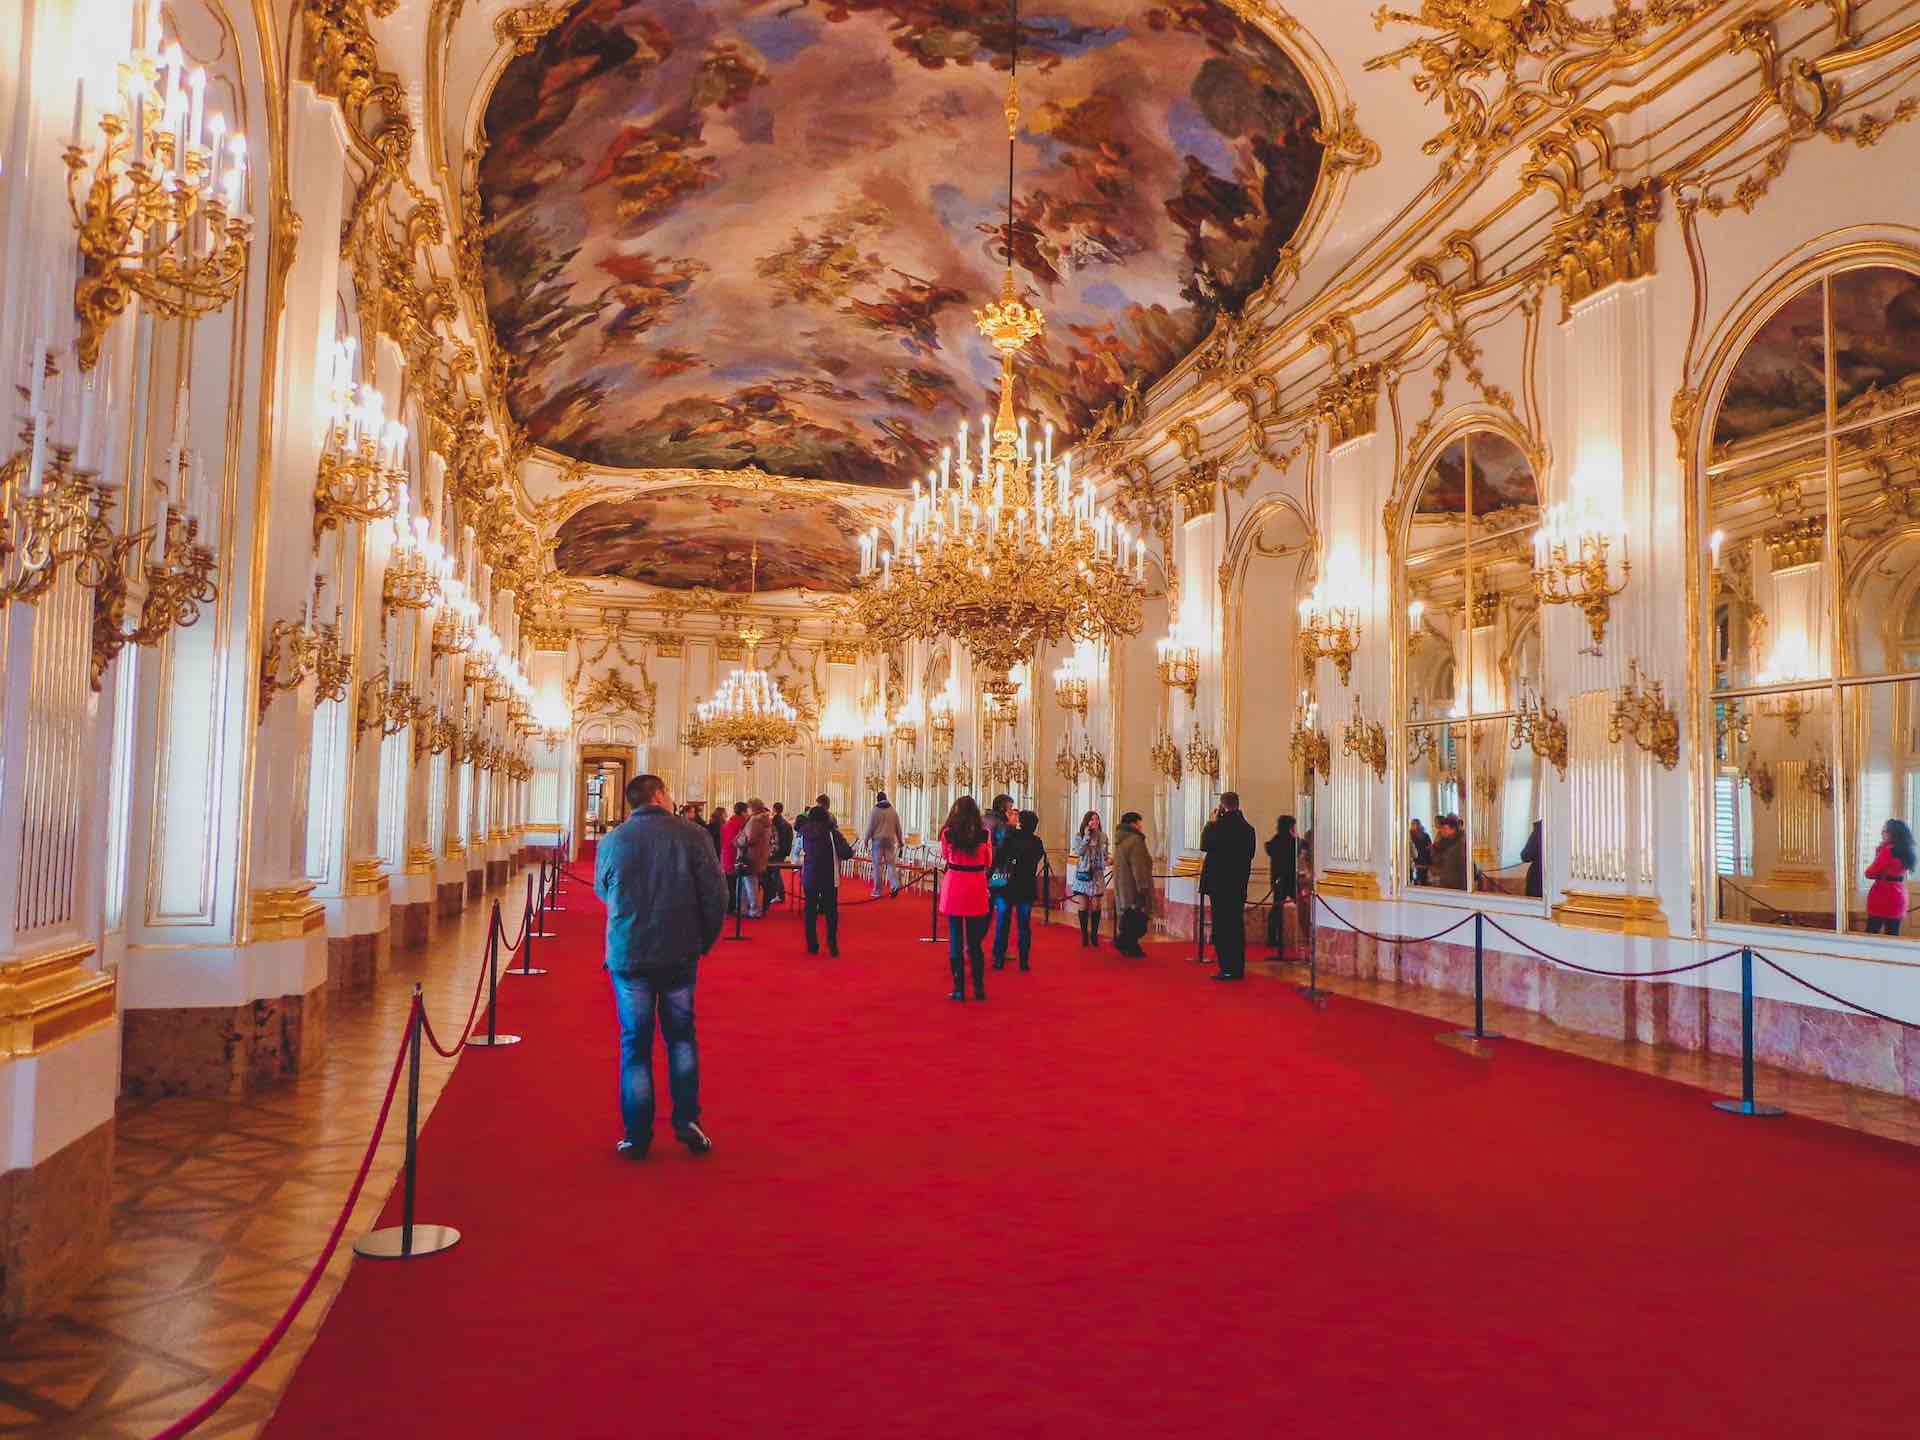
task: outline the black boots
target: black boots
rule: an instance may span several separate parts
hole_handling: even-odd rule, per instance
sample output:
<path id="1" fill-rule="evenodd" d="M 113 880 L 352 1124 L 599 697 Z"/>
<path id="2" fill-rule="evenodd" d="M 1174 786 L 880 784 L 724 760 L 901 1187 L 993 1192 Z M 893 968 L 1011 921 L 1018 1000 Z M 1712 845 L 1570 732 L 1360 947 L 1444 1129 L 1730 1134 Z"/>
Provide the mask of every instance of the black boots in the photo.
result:
<path id="1" fill-rule="evenodd" d="M 1085 947 L 1092 945 L 1092 931 L 1091 927 L 1092 915 L 1089 911 L 1083 910 L 1078 913 L 1081 945 Z"/>
<path id="2" fill-rule="evenodd" d="M 949 999 L 955 1002 L 965 1002 L 965 976 L 964 961 L 960 959 L 952 959 L 950 963 L 953 986 Z"/>
<path id="3" fill-rule="evenodd" d="M 986 997 L 984 989 L 985 960 L 983 954 L 977 954 L 972 957 L 971 965 L 973 981 L 974 997 L 975 1001 L 984 1001 Z"/>

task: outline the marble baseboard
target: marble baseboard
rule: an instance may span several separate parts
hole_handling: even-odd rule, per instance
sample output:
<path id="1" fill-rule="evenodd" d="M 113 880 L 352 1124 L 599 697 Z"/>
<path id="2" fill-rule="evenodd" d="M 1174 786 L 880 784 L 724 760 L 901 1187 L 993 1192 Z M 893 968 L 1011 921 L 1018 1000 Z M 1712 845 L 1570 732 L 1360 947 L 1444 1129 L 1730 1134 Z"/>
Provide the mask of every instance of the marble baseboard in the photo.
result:
<path id="1" fill-rule="evenodd" d="M 394 905 L 391 910 L 391 930 L 392 944 L 400 949 L 413 950 L 424 947 L 431 939 L 434 903 L 423 901 L 418 903 Z"/>
<path id="2" fill-rule="evenodd" d="M 1568 1030 L 1639 1043 L 1737 1057 L 1742 1049 L 1740 996 L 1736 993 L 1661 981 L 1612 979 L 1569 971 L 1533 957 L 1487 949 L 1484 958 L 1486 992 L 1492 1000 L 1536 1013 Z M 1755 1001 L 1755 1057 L 1764 1064 L 1920 1100 L 1920 1033 L 1866 1016 L 1758 996 Z M 1391 946 L 1334 926 L 1318 929 L 1319 964 L 1334 973 L 1470 996 L 1473 988 L 1473 949 L 1443 941 Z"/>
<path id="3" fill-rule="evenodd" d="M 126 1010 L 123 1019 L 122 1093 L 139 1098 L 178 1095 L 239 1095 L 285 1081 L 318 1065 L 325 1052 L 329 987 L 323 985 L 308 993 L 260 1000 L 240 1006 Z"/>
<path id="4" fill-rule="evenodd" d="M 371 990 L 388 957 L 388 934 L 384 931 L 348 936 L 330 936 L 327 941 L 328 957 L 328 988 L 337 991 L 360 994 Z"/>
<path id="5" fill-rule="evenodd" d="M 486 888 L 496 888 L 505 884 L 510 876 L 511 868 L 508 862 L 503 860 L 487 860 L 484 871 Z"/>
<path id="6" fill-rule="evenodd" d="M 462 913 L 468 897 L 466 884 L 460 880 L 437 885 L 436 890 L 436 914 L 441 919 L 455 919 Z"/>
<path id="7" fill-rule="evenodd" d="M 109 1235 L 115 1126 L 111 1118 L 33 1166 L 0 1173 L 0 1325 L 57 1311 L 92 1284 L 104 1267 Z"/>
<path id="8" fill-rule="evenodd" d="M 477 900 L 483 896 L 486 886 L 486 869 L 467 871 L 466 888 L 466 895 L 469 900 Z"/>

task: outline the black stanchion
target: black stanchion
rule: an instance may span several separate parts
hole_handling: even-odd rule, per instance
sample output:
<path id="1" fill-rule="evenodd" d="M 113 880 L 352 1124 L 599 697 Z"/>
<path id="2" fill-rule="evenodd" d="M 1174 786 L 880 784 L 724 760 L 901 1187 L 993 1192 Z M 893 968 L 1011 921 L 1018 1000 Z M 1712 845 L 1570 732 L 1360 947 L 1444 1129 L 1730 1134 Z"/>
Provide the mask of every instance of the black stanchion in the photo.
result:
<path id="1" fill-rule="evenodd" d="M 557 938 L 551 933 L 545 927 L 547 910 L 552 907 L 552 894 L 557 885 L 557 866 L 554 871 L 554 878 L 550 879 L 548 870 L 543 861 L 534 908 L 534 924 L 538 927 L 529 932 L 532 938 L 543 939 Z"/>
<path id="2" fill-rule="evenodd" d="M 1193 962 L 1200 964 L 1209 963 L 1205 954 L 1207 897 L 1206 893 L 1203 889 L 1198 892 L 1198 905 L 1196 913 L 1196 949 Z"/>
<path id="3" fill-rule="evenodd" d="M 402 1197 L 402 1224 L 373 1230 L 354 1242 L 355 1253 L 370 1259 L 411 1259 L 445 1250 L 460 1242 L 460 1232 L 451 1226 L 416 1223 L 417 1145 L 423 1020 L 424 1016 L 421 986 L 416 982 L 408 1028 L 408 1098 Z"/>
<path id="4" fill-rule="evenodd" d="M 1741 949 L 1742 1075 L 1742 1094 L 1739 1100 L 1722 1099 L 1712 1102 L 1715 1109 L 1728 1113 L 1752 1117 L 1773 1117 L 1785 1114 L 1781 1107 L 1758 1103 L 1755 1098 L 1753 952 L 1750 946 Z"/>
<path id="5" fill-rule="evenodd" d="M 532 966 L 535 938 L 546 938 L 536 928 L 536 909 L 534 901 L 534 877 L 529 875 L 527 897 L 523 914 L 520 962 L 518 968 L 510 965 L 505 973 L 509 975 L 538 976 L 548 973 L 545 968 Z"/>
<path id="6" fill-rule="evenodd" d="M 1474 917 L 1474 1027 L 1470 1030 L 1454 1032 L 1454 1038 L 1462 1038 L 1480 1041 L 1503 1038 L 1499 1033 L 1486 1030 L 1484 1023 L 1484 918 L 1481 912 L 1476 911 Z"/>
<path id="7" fill-rule="evenodd" d="M 1041 876 L 1042 890 L 1043 925 L 1050 926 L 1052 922 L 1052 892 L 1053 878 L 1051 872 L 1050 858 L 1043 856 Z"/>
<path id="8" fill-rule="evenodd" d="M 485 1047 L 500 1047 L 520 1043 L 521 1036 L 497 1031 L 496 1014 L 499 940 L 501 932 L 498 899 L 494 903 L 487 946 L 488 986 L 488 999 L 485 1031 L 472 1034 L 467 1038 L 466 1044 Z"/>
<path id="9" fill-rule="evenodd" d="M 740 877 L 736 874 L 730 882 L 733 886 L 733 910 L 735 922 L 734 933 L 723 938 L 733 943 L 747 940 L 743 930 L 744 910 L 744 901 L 741 895 Z"/>
<path id="10" fill-rule="evenodd" d="M 1319 990 L 1317 984 L 1317 927 L 1313 922 L 1314 907 L 1317 903 L 1317 891 L 1310 895 L 1306 927 L 1307 947 L 1307 961 L 1309 968 L 1309 982 L 1307 986 L 1296 987 L 1305 999 L 1318 1008 L 1324 1008 L 1326 1001 L 1326 993 Z"/>
<path id="11" fill-rule="evenodd" d="M 944 938 L 940 933 L 938 866 L 930 866 L 924 873 L 928 880 L 930 895 L 930 932 L 928 936 L 922 937 L 919 943 L 943 943 Z"/>

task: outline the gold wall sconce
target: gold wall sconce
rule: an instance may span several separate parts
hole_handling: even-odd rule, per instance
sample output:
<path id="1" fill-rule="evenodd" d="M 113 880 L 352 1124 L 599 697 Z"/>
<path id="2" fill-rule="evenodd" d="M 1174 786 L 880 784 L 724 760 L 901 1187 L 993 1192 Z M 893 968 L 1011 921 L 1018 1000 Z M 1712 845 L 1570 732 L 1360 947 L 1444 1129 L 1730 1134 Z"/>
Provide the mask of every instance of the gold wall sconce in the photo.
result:
<path id="1" fill-rule="evenodd" d="M 1678 761 L 1678 723 L 1673 707 L 1665 700 L 1663 682 L 1652 680 L 1642 689 L 1639 681 L 1637 661 L 1630 661 L 1630 681 L 1617 697 L 1609 718 L 1608 730 L 1610 742 L 1616 744 L 1629 735 L 1641 749 L 1651 755 L 1667 770 L 1675 769 Z"/>
<path id="2" fill-rule="evenodd" d="M 1342 730 L 1342 750 L 1344 754 L 1357 758 L 1373 772 L 1377 781 L 1384 779 L 1387 766 L 1387 741 L 1384 726 L 1378 721 L 1365 721 L 1356 705 L 1355 713 Z"/>
<path id="3" fill-rule="evenodd" d="M 1523 695 L 1516 713 L 1510 748 L 1517 751 L 1524 745 L 1530 745 L 1535 754 L 1553 765 L 1559 778 L 1565 781 L 1569 760 L 1569 735 L 1567 727 L 1556 708 L 1546 707 L 1532 697 Z"/>
<path id="4" fill-rule="evenodd" d="M 1542 604 L 1572 604 L 1578 606 L 1588 622 L 1594 653 L 1602 645 L 1610 614 L 1610 600 L 1624 591 L 1630 576 L 1630 565 L 1624 553 L 1624 534 L 1619 536 L 1620 559 L 1614 561 L 1615 536 L 1604 529 L 1588 505 L 1575 510 L 1564 501 L 1549 508 L 1535 533 L 1531 586 Z"/>

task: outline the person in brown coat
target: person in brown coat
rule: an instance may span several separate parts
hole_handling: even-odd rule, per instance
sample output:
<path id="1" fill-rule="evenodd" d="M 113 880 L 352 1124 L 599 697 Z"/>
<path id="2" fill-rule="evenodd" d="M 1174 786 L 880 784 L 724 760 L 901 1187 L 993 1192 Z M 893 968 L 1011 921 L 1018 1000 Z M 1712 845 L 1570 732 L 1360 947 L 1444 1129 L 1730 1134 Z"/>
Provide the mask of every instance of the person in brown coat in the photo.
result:
<path id="1" fill-rule="evenodd" d="M 748 802 L 749 814 L 737 840 L 740 861 L 739 870 L 742 908 L 746 918 L 757 918 L 765 911 L 764 888 L 772 848 L 773 828 L 771 813 L 762 801 L 756 798 Z"/>

